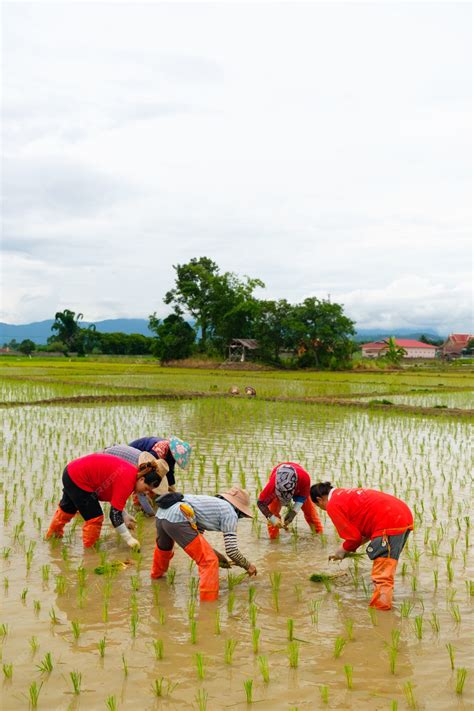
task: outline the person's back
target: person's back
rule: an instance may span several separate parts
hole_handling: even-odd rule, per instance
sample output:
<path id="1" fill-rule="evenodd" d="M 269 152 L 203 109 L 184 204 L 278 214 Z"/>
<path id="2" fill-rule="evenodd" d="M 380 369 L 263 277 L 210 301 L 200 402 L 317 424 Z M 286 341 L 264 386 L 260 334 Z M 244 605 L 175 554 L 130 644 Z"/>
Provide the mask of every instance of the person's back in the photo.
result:
<path id="1" fill-rule="evenodd" d="M 223 532 L 236 530 L 238 518 L 236 511 L 230 503 L 225 500 L 215 496 L 201 495 L 185 494 L 182 501 L 178 502 L 167 509 L 159 508 L 156 514 L 157 518 L 167 520 L 173 522 L 179 522 L 187 519 L 180 509 L 181 503 L 186 503 L 190 505 L 194 512 L 198 528 L 202 530 L 217 531 Z"/>
<path id="2" fill-rule="evenodd" d="M 391 494 L 371 489 L 360 488 L 348 489 L 336 488 L 331 491 L 331 495 L 327 508 L 327 512 L 330 517 L 338 508 L 351 523 L 356 523 L 358 528 L 365 538 L 370 538 L 383 532 L 390 533 L 400 528 L 404 529 L 413 522 L 412 514 L 408 506 L 402 501 Z"/>

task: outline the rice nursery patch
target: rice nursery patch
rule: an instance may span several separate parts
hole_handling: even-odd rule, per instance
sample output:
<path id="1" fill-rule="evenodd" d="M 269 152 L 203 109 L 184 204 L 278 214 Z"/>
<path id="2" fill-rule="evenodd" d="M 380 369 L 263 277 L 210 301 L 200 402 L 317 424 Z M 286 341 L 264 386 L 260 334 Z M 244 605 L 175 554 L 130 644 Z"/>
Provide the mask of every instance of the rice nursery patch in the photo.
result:
<path id="1" fill-rule="evenodd" d="M 64 388 L 80 395 L 84 387 L 211 391 L 213 384 L 224 393 L 231 384 L 254 386 L 258 397 L 134 402 L 127 404 L 16 406 L 3 409 L 3 449 L 0 515 L 3 527 L 0 632 L 3 707 L 12 711 L 28 708 L 49 709 L 242 709 L 252 707 L 277 711 L 324 709 L 468 709 L 474 702 L 471 641 L 474 568 L 469 507 L 472 499 L 471 419 L 359 410 L 312 403 L 261 401 L 258 394 L 293 395 L 377 393 L 468 386 L 465 373 L 327 374 L 182 372 L 141 365 L 129 373 L 114 364 L 31 364 L 29 369 L 17 363 L 8 367 L 1 390 L 8 402 L 35 400 L 28 388 L 53 388 L 55 397 Z M 311 534 L 301 513 L 277 541 L 269 541 L 263 516 L 239 521 L 239 549 L 257 566 L 258 576 L 250 579 L 237 568 L 220 570 L 220 597 L 216 603 L 199 603 L 197 572 L 184 552 L 177 548 L 168 577 L 152 582 L 149 576 L 155 538 L 154 519 L 139 518 L 140 553 L 130 553 L 112 530 L 107 509 L 99 547 L 83 551 L 80 519 L 67 526 L 63 541 L 45 542 L 44 535 L 61 494 L 61 474 L 67 461 L 111 445 L 154 434 L 182 436 L 195 445 L 189 471 L 176 470 L 178 491 L 213 494 L 236 482 L 250 491 L 253 505 L 273 466 L 284 459 L 300 462 L 315 480 L 332 481 L 334 485 L 374 487 L 405 499 L 415 515 L 415 530 L 401 556 L 395 583 L 394 608 L 391 612 L 368 611 L 371 564 L 364 552 L 338 563 L 327 560 L 339 543 L 334 527 L 322 511 L 324 535 Z M 223 550 L 222 534 L 205 536 L 217 550 Z"/>

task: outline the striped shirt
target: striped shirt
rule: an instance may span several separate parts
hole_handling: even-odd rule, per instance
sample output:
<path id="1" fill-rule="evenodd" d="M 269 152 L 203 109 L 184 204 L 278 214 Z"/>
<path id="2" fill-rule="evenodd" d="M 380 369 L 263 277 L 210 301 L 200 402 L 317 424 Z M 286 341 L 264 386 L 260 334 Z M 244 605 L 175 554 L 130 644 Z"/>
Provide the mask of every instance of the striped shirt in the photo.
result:
<path id="1" fill-rule="evenodd" d="M 158 508 L 156 515 L 157 519 L 163 519 L 173 523 L 182 523 L 188 520 L 180 510 L 180 503 L 186 503 L 190 505 L 195 513 L 196 523 L 199 530 L 218 531 L 223 532 L 226 554 L 238 565 L 246 569 L 251 565 L 240 552 L 237 543 L 237 534 L 238 516 L 233 506 L 225 500 L 214 496 L 185 494 L 183 501 L 175 504 L 167 509 Z"/>

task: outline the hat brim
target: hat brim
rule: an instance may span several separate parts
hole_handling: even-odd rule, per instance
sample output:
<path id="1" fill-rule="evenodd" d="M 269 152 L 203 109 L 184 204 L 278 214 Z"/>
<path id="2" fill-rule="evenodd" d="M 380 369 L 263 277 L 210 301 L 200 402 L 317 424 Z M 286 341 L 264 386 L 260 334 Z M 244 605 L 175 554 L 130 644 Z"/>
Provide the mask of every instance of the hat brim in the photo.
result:
<path id="1" fill-rule="evenodd" d="M 253 518 L 254 516 L 252 510 L 247 506 L 241 503 L 236 497 L 231 495 L 227 493 L 222 493 L 221 496 L 233 506 L 243 513 L 246 517 Z"/>
<path id="2" fill-rule="evenodd" d="M 159 496 L 168 492 L 168 480 L 166 475 L 164 475 L 161 480 L 160 484 L 156 487 L 152 489 L 153 493 Z"/>

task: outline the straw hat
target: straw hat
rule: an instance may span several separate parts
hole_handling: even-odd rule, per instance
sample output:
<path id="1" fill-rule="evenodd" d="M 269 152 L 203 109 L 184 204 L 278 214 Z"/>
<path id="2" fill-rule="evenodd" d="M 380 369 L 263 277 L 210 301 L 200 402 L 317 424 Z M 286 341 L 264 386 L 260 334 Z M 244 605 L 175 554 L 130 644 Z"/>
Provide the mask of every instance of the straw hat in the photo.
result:
<path id="1" fill-rule="evenodd" d="M 250 497 L 247 491 L 238 486 L 234 486 L 226 492 L 221 493 L 221 496 L 236 508 L 247 516 L 253 518 L 253 514 L 250 508 Z"/>
<path id="2" fill-rule="evenodd" d="M 161 479 L 166 476 L 169 470 L 169 467 L 166 461 L 162 459 L 157 459 L 148 452 L 142 452 L 139 457 L 138 462 L 137 478 L 148 475 L 153 470 L 156 472 L 157 476 Z"/>

